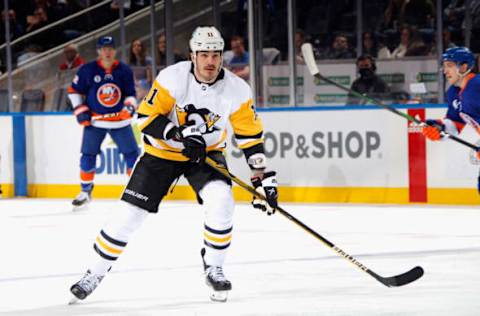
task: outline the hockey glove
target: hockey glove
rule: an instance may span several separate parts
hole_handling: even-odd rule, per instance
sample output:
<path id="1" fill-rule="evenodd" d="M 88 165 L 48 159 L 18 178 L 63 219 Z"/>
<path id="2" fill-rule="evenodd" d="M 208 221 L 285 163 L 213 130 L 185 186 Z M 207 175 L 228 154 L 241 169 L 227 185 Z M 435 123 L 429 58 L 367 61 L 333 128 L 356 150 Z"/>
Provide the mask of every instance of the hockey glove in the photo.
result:
<path id="1" fill-rule="evenodd" d="M 254 208 L 260 209 L 270 215 L 274 214 L 277 206 L 278 208 L 278 194 L 277 187 L 276 172 L 272 171 L 267 172 L 258 174 L 252 177 L 251 180 L 252 183 L 255 188 L 255 190 L 266 197 L 266 201 L 263 200 L 255 196 L 253 198 L 252 204 Z"/>
<path id="2" fill-rule="evenodd" d="M 432 141 L 436 141 L 440 140 L 443 136 L 442 137 L 441 132 L 445 130 L 445 126 L 441 120 L 435 120 L 429 119 L 425 121 L 425 122 L 427 126 L 423 126 L 422 130 L 422 134 L 427 138 Z"/>
<path id="3" fill-rule="evenodd" d="M 82 105 L 77 106 L 74 110 L 74 114 L 76 117 L 78 123 L 84 126 L 90 126 L 91 124 L 91 112 L 88 106 L 82 104 Z"/>
<path id="4" fill-rule="evenodd" d="M 124 117 L 129 118 L 133 117 L 133 116 L 135 113 L 136 109 L 134 105 L 130 104 L 126 104 L 121 111 Z"/>
<path id="5" fill-rule="evenodd" d="M 206 156 L 206 144 L 203 138 L 201 133 L 195 125 L 182 125 L 176 129 L 174 139 L 182 142 L 185 148 L 182 150 L 182 154 L 186 157 L 191 161 L 197 163 L 203 162 Z"/>

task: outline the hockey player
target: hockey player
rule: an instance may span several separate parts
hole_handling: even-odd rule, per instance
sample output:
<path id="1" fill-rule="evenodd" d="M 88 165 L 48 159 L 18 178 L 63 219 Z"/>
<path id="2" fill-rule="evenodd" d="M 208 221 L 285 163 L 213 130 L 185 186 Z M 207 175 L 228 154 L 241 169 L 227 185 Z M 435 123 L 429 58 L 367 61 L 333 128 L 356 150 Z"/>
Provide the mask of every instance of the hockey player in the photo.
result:
<path id="1" fill-rule="evenodd" d="M 68 91 L 70 100 L 74 109 L 74 113 L 79 124 L 83 126 L 83 135 L 81 148 L 80 169 L 81 191 L 73 201 L 74 209 L 82 207 L 91 200 L 96 164 L 96 158 L 100 151 L 101 145 L 107 133 L 112 137 L 126 161 L 128 174 L 130 174 L 138 155 L 138 147 L 131 126 L 131 121 L 137 107 L 136 95 L 134 85 L 133 73 L 129 66 L 115 59 L 116 52 L 114 40 L 111 36 L 100 37 L 97 43 L 98 60 L 83 65 L 78 71 Z"/>
<path id="2" fill-rule="evenodd" d="M 215 27 L 197 27 L 193 33 L 190 41 L 191 61 L 180 62 L 161 71 L 154 82 L 147 96 L 140 105 L 138 113 L 140 127 L 143 134 L 145 152 L 136 165 L 129 182 L 124 191 L 119 207 L 114 216 L 101 230 L 94 244 L 94 248 L 98 255 L 96 263 L 92 264 L 82 279 L 70 288 L 74 296 L 73 301 L 87 297 L 97 286 L 123 251 L 133 232 L 139 228 L 149 213 L 156 213 L 161 201 L 177 178 L 184 175 L 196 193 L 199 203 L 203 204 L 205 213 L 204 226 L 204 246 L 201 251 L 207 285 L 212 289 L 211 300 L 226 301 L 228 292 L 232 287 L 223 272 L 223 264 L 232 239 L 234 202 L 231 187 L 231 181 L 203 162 L 207 155 L 219 163 L 226 164 L 223 153 L 227 138 L 226 126 L 230 123 L 239 146 L 243 151 L 252 173 L 252 184 L 267 197 L 268 203 L 254 198 L 252 205 L 272 215 L 277 205 L 277 185 L 275 172 L 266 170 L 266 161 L 264 152 L 262 122 L 255 111 L 250 88 L 246 82 L 222 67 L 224 43 L 222 36 Z"/>
<path id="3" fill-rule="evenodd" d="M 454 47 L 446 50 L 442 56 L 443 66 L 443 72 L 446 78 L 451 85 L 447 91 L 448 110 L 444 119 L 426 120 L 427 126 L 423 127 L 422 132 L 427 138 L 433 141 L 437 141 L 442 139 L 442 130 L 455 136 L 460 133 L 466 124 L 471 125 L 480 135 L 480 107 L 478 101 L 480 98 L 480 76 L 472 72 L 475 65 L 475 58 L 472 52 L 466 47 Z M 478 177 L 477 189 L 480 193 L 480 177 Z M 476 157 L 480 158 L 478 152 Z"/>

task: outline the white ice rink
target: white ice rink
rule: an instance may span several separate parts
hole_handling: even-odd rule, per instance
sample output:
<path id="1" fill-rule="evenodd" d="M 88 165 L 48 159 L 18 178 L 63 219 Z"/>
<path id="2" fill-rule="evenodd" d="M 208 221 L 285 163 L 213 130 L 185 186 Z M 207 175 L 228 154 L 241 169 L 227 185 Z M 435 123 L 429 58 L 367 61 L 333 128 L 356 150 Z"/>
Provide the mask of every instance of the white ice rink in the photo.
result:
<path id="1" fill-rule="evenodd" d="M 284 204 L 284 208 L 325 237 L 355 257 L 372 270 L 383 276 L 397 275 L 419 264 L 426 270 L 423 278 L 403 287 L 389 289 L 355 267 L 281 215 L 267 217 L 246 204 L 236 205 L 234 237 L 225 267 L 226 276 L 232 281 L 233 287 L 227 303 L 211 303 L 204 282 L 199 252 L 202 245 L 203 212 L 195 203 L 165 202 L 159 214 L 153 215 L 133 238 L 111 272 L 91 296 L 74 306 L 67 305 L 70 285 L 81 277 L 94 255 L 92 243 L 102 225 L 115 210 L 116 201 L 95 200 L 87 211 L 72 213 L 68 200 L 15 199 L 0 201 L 0 315 L 316 315 L 480 315 L 480 207 L 379 206 L 363 205 L 354 206 L 336 205 Z"/>

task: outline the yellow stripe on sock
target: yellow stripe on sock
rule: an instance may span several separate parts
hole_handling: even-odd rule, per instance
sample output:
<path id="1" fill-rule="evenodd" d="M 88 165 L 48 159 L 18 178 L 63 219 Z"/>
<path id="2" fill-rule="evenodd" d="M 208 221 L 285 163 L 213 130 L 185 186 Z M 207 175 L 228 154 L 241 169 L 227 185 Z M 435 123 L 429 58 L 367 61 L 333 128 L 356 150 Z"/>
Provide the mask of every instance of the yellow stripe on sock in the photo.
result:
<path id="1" fill-rule="evenodd" d="M 232 236 L 231 234 L 230 234 L 223 238 L 219 238 L 211 235 L 206 232 L 204 232 L 204 237 L 208 240 L 213 241 L 219 243 L 225 243 L 231 240 Z"/>
<path id="2" fill-rule="evenodd" d="M 111 247 L 106 244 L 101 240 L 100 236 L 97 236 L 96 241 L 101 247 L 107 250 L 111 253 L 114 254 L 119 255 L 124 251 L 122 250 L 116 249 L 112 247 Z"/>

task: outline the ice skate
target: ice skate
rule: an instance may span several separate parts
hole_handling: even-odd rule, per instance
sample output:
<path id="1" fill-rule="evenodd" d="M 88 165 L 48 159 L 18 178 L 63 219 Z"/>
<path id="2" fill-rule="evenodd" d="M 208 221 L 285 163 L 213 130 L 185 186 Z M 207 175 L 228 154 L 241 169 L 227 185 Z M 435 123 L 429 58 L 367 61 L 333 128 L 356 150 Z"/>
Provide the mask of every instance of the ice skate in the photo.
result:
<path id="1" fill-rule="evenodd" d="M 91 192 L 81 191 L 77 196 L 72 202 L 73 207 L 73 211 L 76 211 L 82 209 L 88 205 L 90 203 L 91 199 Z"/>
<path id="2" fill-rule="evenodd" d="M 82 278 L 78 282 L 71 286 L 70 291 L 74 296 L 69 303 L 70 305 L 84 299 L 92 293 L 103 279 L 105 275 L 99 275 L 93 274 L 89 269 Z"/>
<path id="3" fill-rule="evenodd" d="M 204 266 L 206 282 L 207 286 L 211 289 L 210 298 L 212 301 L 219 302 L 226 302 L 228 297 L 228 293 L 232 288 L 231 282 L 226 279 L 223 273 L 222 267 L 206 265 L 204 260 L 205 250 L 206 249 L 202 248 L 201 253 Z"/>

